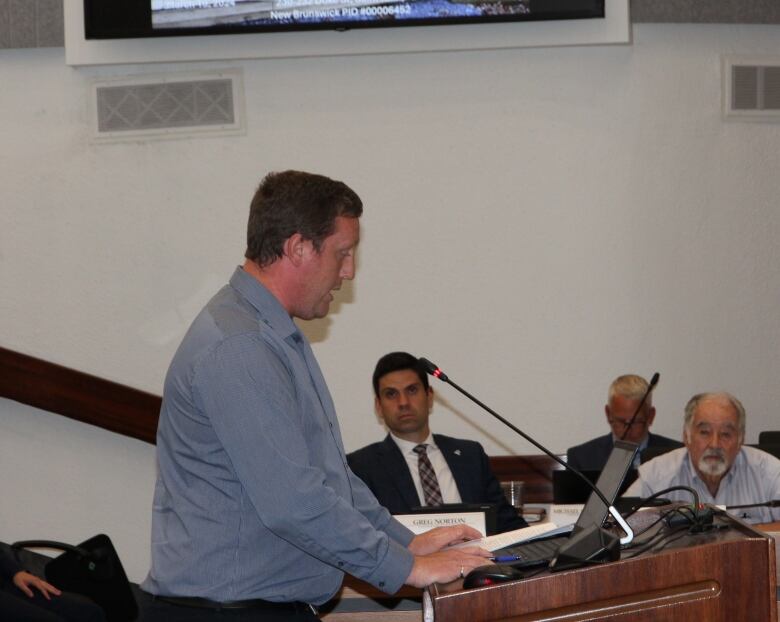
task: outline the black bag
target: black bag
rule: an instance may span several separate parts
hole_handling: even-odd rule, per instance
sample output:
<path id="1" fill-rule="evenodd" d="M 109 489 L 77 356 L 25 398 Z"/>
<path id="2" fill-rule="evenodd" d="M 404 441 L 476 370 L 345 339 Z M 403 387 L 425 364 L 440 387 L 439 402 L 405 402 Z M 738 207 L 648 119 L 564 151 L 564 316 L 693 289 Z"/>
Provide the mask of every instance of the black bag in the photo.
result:
<path id="1" fill-rule="evenodd" d="M 40 540 L 19 541 L 13 544 L 12 548 L 48 548 L 62 550 L 63 553 L 47 562 L 45 566 L 45 579 L 59 589 L 84 595 L 91 599 L 104 610 L 108 622 L 130 622 L 138 617 L 138 607 L 125 572 L 110 538 L 106 535 L 99 534 L 76 546 L 54 541 Z"/>

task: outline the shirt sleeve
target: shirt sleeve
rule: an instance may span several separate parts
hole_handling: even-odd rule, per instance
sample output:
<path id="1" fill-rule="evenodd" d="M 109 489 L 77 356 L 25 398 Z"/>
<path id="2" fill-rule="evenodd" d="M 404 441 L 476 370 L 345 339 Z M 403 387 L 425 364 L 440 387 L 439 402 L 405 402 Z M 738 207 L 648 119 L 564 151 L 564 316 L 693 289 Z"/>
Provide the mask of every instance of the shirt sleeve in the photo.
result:
<path id="1" fill-rule="evenodd" d="M 16 561 L 12 553 L 0 549 L 0 579 L 6 579 L 11 580 L 15 574 L 22 570 L 21 566 Z"/>
<path id="2" fill-rule="evenodd" d="M 375 496 L 362 479 L 355 475 L 350 468 L 349 475 L 354 496 L 355 508 L 363 514 L 376 529 L 383 531 L 391 538 L 406 548 L 414 538 L 414 533 L 394 518 L 385 507 L 380 505 Z"/>
<path id="3" fill-rule="evenodd" d="M 240 339 L 227 339 L 210 353 L 196 369 L 193 386 L 198 388 L 203 410 L 228 456 L 239 481 L 263 525 L 281 539 L 328 564 L 358 577 L 389 593 L 397 592 L 412 570 L 413 556 L 405 547 L 407 535 L 377 508 L 370 508 L 361 486 L 356 488 L 358 501 L 367 508 L 365 516 L 334 486 L 340 483 L 326 473 L 322 456 L 312 456 L 308 442 L 314 438 L 328 444 L 332 439 L 326 417 L 316 415 L 321 407 L 301 393 L 293 378 L 292 364 L 281 347 L 258 336 L 249 338 L 245 335 Z M 350 478 L 348 467 L 334 460 L 335 466 L 345 469 L 342 481 Z"/>

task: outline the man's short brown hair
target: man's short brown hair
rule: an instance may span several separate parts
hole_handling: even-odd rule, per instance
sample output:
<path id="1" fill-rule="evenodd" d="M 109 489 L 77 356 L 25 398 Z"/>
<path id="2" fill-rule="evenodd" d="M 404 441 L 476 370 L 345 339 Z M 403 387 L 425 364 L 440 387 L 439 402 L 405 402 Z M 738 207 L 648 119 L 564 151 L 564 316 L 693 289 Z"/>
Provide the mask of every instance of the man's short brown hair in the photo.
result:
<path id="1" fill-rule="evenodd" d="M 313 243 L 315 250 L 320 251 L 324 239 L 334 232 L 336 217 L 341 216 L 358 218 L 362 213 L 362 201 L 355 192 L 342 182 L 320 175 L 297 171 L 289 171 L 269 173 L 261 182 L 251 202 L 247 233 L 247 246 L 245 257 L 255 262 L 262 268 L 282 257 L 284 241 L 297 232 Z"/>

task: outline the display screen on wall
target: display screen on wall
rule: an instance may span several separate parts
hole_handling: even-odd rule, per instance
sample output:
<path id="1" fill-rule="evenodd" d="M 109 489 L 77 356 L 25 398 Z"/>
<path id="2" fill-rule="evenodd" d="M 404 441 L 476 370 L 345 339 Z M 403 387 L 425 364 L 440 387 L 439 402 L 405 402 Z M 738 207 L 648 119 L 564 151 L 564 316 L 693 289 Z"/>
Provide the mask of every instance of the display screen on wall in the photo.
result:
<path id="1" fill-rule="evenodd" d="M 605 0 L 296 0 L 124 0 L 117 2 L 102 0 L 85 0 L 85 33 L 87 39 L 104 39 L 240 33 L 312 30 L 347 30 L 356 28 L 483 23 L 572 19 L 596 19 L 605 17 Z"/>

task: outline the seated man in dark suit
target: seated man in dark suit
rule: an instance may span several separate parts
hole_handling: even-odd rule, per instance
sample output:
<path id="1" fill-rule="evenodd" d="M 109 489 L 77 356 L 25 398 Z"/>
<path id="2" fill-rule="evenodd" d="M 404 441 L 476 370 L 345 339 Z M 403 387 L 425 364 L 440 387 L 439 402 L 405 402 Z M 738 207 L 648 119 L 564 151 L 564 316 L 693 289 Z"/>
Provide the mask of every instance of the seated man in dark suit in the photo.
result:
<path id="1" fill-rule="evenodd" d="M 623 438 L 627 441 L 639 444 L 639 451 L 636 457 L 634 466 L 638 468 L 642 453 L 647 448 L 656 448 L 667 447 L 671 449 L 682 447 L 682 442 L 648 432 L 655 416 L 655 409 L 652 405 L 652 392 L 647 398 L 632 425 L 630 422 L 648 388 L 648 381 L 637 375 L 621 375 L 613 381 L 609 388 L 608 401 L 605 407 L 606 419 L 612 431 L 608 434 L 568 449 L 567 454 L 567 463 L 576 469 L 598 471 L 602 470 L 612 449 L 615 440 Z"/>
<path id="2" fill-rule="evenodd" d="M 433 389 L 429 386 L 427 374 L 413 355 L 403 352 L 393 352 L 378 360 L 373 376 L 376 412 L 383 420 L 390 432 L 382 442 L 375 443 L 347 455 L 349 466 L 369 487 L 382 505 L 394 514 L 408 513 L 414 507 L 439 505 L 443 503 L 488 503 L 497 505 L 497 531 L 502 532 L 526 526 L 525 522 L 508 503 L 489 465 L 488 457 L 479 443 L 431 434 L 428 422 L 433 403 Z"/>

